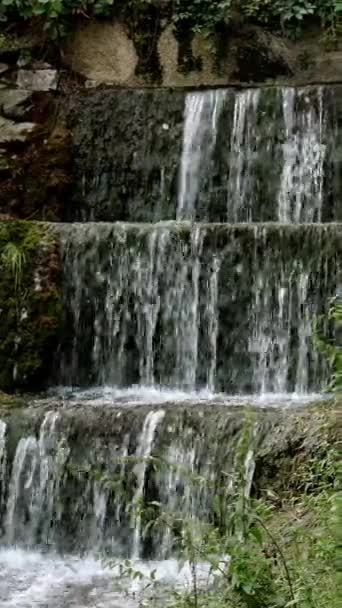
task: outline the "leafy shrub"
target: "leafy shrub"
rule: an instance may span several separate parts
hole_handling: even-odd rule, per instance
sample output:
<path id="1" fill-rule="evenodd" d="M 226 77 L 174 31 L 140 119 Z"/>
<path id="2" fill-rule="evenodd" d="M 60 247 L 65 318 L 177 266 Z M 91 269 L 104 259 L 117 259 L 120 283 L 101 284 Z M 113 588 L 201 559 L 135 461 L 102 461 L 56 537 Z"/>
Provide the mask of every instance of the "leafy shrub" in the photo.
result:
<path id="1" fill-rule="evenodd" d="M 318 323 L 316 331 L 316 344 L 318 349 L 326 357 L 330 371 L 330 375 L 329 390 L 338 393 L 342 393 L 342 297 L 338 296 L 331 300 L 328 315 L 328 320 L 333 326 L 334 330 L 331 335 L 327 335 L 321 330 L 322 320 Z"/>
<path id="2" fill-rule="evenodd" d="M 165 2 L 158 0 L 1 0 L 0 7 L 0 20 L 6 21 L 37 18 L 43 20 L 44 28 L 55 36 L 63 33 L 66 22 L 77 15 L 89 17 L 100 16 L 104 17 L 119 14 L 130 18 L 133 10 L 136 14 L 147 9 L 151 4 L 165 6 L 172 11 L 172 18 L 174 22 L 187 22 L 196 31 L 213 32 L 220 23 L 228 23 L 234 11 L 238 11 L 245 18 L 277 28 L 300 24 L 308 18 L 313 17 L 321 20 L 322 26 L 331 37 L 336 36 L 342 10 L 342 0 L 188 0 L 172 0 Z"/>

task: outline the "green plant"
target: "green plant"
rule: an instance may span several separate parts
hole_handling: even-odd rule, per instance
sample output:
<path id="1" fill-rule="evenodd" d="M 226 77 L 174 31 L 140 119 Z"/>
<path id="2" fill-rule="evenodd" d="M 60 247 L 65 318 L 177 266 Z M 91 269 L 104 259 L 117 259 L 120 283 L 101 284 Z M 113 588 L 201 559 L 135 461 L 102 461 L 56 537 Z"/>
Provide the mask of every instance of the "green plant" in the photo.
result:
<path id="1" fill-rule="evenodd" d="M 233 14 L 239 13 L 242 18 L 250 19 L 275 29 L 281 29 L 286 33 L 295 31 L 300 35 L 302 23 L 311 18 L 320 20 L 328 44 L 335 44 L 340 31 L 342 8 L 342 0 L 215 0 L 170 0 L 169 4 L 164 4 L 168 17 L 177 25 L 181 23 L 186 24 L 193 32 L 214 33 L 220 24 L 229 23 Z M 143 15 L 151 4 L 164 11 L 158 0 L 2 0 L 0 7 L 0 21 L 10 21 L 19 19 L 40 21 L 49 35 L 55 37 L 65 34 L 69 22 L 75 17 L 83 17 L 90 18 L 98 16 L 105 17 L 119 15 L 131 20 L 133 15 L 135 20 L 142 14 Z"/>
<path id="2" fill-rule="evenodd" d="M 219 0 L 215 3 L 210 0 L 175 0 L 173 3 L 173 20 L 175 23 L 184 22 L 188 23 L 194 32 L 203 32 L 208 33 L 213 32 L 219 23 L 229 22 L 231 14 L 231 10 L 234 4 L 234 0 Z"/>
<path id="3" fill-rule="evenodd" d="M 61 309 L 58 280 L 58 269 L 50 268 L 50 259 L 55 265 L 56 249 L 54 237 L 46 225 L 33 222 L 13 221 L 0 223 L 0 386 L 2 390 L 12 391 L 18 388 L 37 387 L 39 382 L 45 383 L 48 372 L 48 359 L 45 352 L 54 352 L 61 316 Z"/>
<path id="4" fill-rule="evenodd" d="M 328 390 L 338 393 L 342 393 L 342 298 L 337 296 L 330 301 L 327 318 L 331 328 L 333 324 L 333 331 L 327 333 L 324 329 L 324 318 L 320 318 L 316 324 L 315 341 L 317 349 L 324 355 L 327 360 L 330 372 L 330 378 Z"/>
<path id="5" fill-rule="evenodd" d="M 1 265 L 10 272 L 14 280 L 16 291 L 19 289 L 22 275 L 26 260 L 25 252 L 16 244 L 12 242 L 8 242 L 4 247 L 1 253 Z"/>

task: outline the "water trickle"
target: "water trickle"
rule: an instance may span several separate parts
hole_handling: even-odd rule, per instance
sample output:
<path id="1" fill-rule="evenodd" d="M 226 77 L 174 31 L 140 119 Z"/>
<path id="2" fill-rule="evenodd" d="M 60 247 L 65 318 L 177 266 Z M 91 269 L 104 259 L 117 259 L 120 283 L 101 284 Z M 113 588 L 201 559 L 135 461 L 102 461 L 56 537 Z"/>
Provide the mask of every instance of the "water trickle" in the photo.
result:
<path id="1" fill-rule="evenodd" d="M 20 440 L 17 447 L 12 470 L 7 508 L 6 531 L 6 538 L 9 543 L 18 542 L 29 546 L 36 542 L 38 536 L 43 543 L 48 544 L 52 541 L 50 536 L 58 518 L 58 511 L 59 491 L 65 464 L 69 451 L 62 436 L 56 431 L 56 424 L 58 417 L 57 412 L 49 412 L 43 420 L 38 441 L 32 436 Z"/>
<path id="2" fill-rule="evenodd" d="M 278 219 L 282 222 L 318 222 L 322 221 L 324 166 L 327 148 L 324 139 L 325 119 L 323 105 L 323 90 L 321 86 L 314 89 L 306 89 L 298 90 L 290 88 L 285 88 L 281 91 L 285 129 L 285 140 L 283 144 L 283 164 L 278 197 Z"/>
<path id="3" fill-rule="evenodd" d="M 95 479 L 93 483 L 93 516 L 91 536 L 91 544 L 94 549 L 100 549 L 104 539 L 104 530 L 107 513 L 108 492 L 101 480 L 97 480 Z"/>
<path id="4" fill-rule="evenodd" d="M 177 220 L 196 220 L 196 203 L 203 179 L 210 170 L 210 165 L 212 161 L 217 137 L 218 119 L 227 93 L 221 89 L 207 92 L 187 94 L 185 103 L 183 142 L 183 147 L 181 159 L 177 215 Z"/>
<path id="5" fill-rule="evenodd" d="M 178 306 L 178 311 L 179 317 L 175 334 L 177 351 L 176 354 L 176 365 L 177 375 L 174 379 L 175 385 L 182 386 L 189 390 L 193 390 L 196 386 L 198 351 L 198 343 L 200 323 L 199 312 L 199 284 L 201 265 L 200 261 L 205 233 L 199 226 L 195 227 L 191 234 L 191 242 L 188 263 L 184 265 L 182 270 L 183 274 L 179 292 L 180 298 Z M 187 286 L 187 276 L 190 270 L 191 276 L 191 283 Z"/>
<path id="6" fill-rule="evenodd" d="M 5 422 L 0 419 L 0 514 L 1 514 L 5 499 L 5 494 L 6 486 L 5 488 L 6 480 L 6 473 L 7 463 L 6 440 L 6 436 L 7 426 Z"/>
<path id="7" fill-rule="evenodd" d="M 228 221 L 236 222 L 241 220 L 242 215 L 247 221 L 251 221 L 253 214 L 252 203 L 253 205 L 253 190 L 255 175 L 253 171 L 256 156 L 258 152 L 258 141 L 261 136 L 261 132 L 257 123 L 257 113 L 261 92 L 257 89 L 237 93 L 235 97 L 233 123 L 230 146 L 230 159 L 229 174 L 227 194 L 228 206 L 227 213 Z"/>
<path id="8" fill-rule="evenodd" d="M 243 488 L 245 498 L 249 500 L 250 496 L 255 469 L 255 445 L 257 437 L 259 431 L 259 427 L 258 423 L 254 423 L 252 430 L 251 436 L 249 439 L 249 444 L 244 463 L 244 490 Z"/>
<path id="9" fill-rule="evenodd" d="M 141 557 L 141 532 L 142 518 L 139 510 L 141 501 L 144 495 L 144 489 L 146 478 L 146 473 L 148 465 L 148 459 L 151 455 L 155 435 L 158 425 L 165 416 L 164 410 L 150 411 L 146 417 L 139 441 L 135 457 L 139 460 L 134 469 L 137 479 L 136 484 L 136 488 L 133 499 L 132 504 L 135 510 L 133 513 L 133 523 L 134 527 L 132 555 L 134 559 Z"/>
<path id="10" fill-rule="evenodd" d="M 215 391 L 217 358 L 217 342 L 219 326 L 218 311 L 218 280 L 221 262 L 220 256 L 214 256 L 212 263 L 212 267 L 209 279 L 209 293 L 208 304 L 206 308 L 206 314 L 208 321 L 209 349 L 210 353 L 209 362 L 207 386 L 210 392 L 214 393 Z"/>
<path id="11" fill-rule="evenodd" d="M 317 349 L 311 349 L 312 331 L 312 321 L 310 310 L 308 286 L 309 286 L 309 276 L 302 272 L 298 278 L 297 289 L 297 301 L 301 315 L 298 330 L 298 353 L 296 371 L 296 375 L 295 392 L 299 394 L 307 392 L 309 384 L 308 372 L 309 364 L 309 356 L 312 360 L 313 364 L 317 362 L 318 356 Z"/>
<path id="12" fill-rule="evenodd" d="M 249 341 L 249 352 L 255 357 L 254 370 L 254 381 L 258 391 L 262 394 L 273 393 L 280 394 L 288 391 L 288 387 L 292 385 L 296 393 L 308 393 L 310 386 L 309 372 L 314 363 L 317 371 L 318 355 L 313 346 L 313 321 L 312 296 L 309 286 L 312 277 L 305 268 L 300 260 L 284 259 L 281 264 L 276 270 L 272 260 L 263 261 L 261 268 L 256 257 L 256 262 L 251 323 L 251 335 Z"/>
<path id="13" fill-rule="evenodd" d="M 12 544 L 16 541 L 22 542 L 27 545 L 33 540 L 30 535 L 31 529 L 28 525 L 26 528 L 23 524 L 24 517 L 23 510 L 28 511 L 30 517 L 34 508 L 34 494 L 32 491 L 32 487 L 38 463 L 38 448 L 36 438 L 32 436 L 20 439 L 18 444 L 16 450 L 9 487 L 9 495 L 7 503 L 7 513 L 5 523 L 6 540 L 8 544 Z"/>

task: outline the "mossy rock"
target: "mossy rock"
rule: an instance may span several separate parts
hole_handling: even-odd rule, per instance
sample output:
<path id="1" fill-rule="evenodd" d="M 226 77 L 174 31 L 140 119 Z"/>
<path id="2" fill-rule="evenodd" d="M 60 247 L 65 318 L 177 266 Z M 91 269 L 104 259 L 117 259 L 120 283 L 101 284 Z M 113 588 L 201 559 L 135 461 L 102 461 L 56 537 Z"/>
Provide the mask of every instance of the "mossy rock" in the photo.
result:
<path id="1" fill-rule="evenodd" d="M 20 408 L 24 406 L 23 398 L 19 395 L 15 395 L 6 393 L 0 390 L 0 413 L 3 411 L 11 410 Z"/>
<path id="2" fill-rule="evenodd" d="M 0 222 L 0 390 L 12 392 L 16 390 L 37 390 L 45 386 L 50 375 L 59 332 L 62 308 L 60 294 L 59 257 L 58 244 L 51 229 L 44 224 L 18 221 L 12 222 Z"/>

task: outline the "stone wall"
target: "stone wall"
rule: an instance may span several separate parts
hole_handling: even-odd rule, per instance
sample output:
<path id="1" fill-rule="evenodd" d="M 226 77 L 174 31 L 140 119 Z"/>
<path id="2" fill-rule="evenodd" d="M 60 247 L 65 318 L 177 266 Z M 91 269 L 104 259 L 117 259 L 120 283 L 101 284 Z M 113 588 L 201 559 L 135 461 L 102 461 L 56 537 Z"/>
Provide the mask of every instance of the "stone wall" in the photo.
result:
<path id="1" fill-rule="evenodd" d="M 157 40 L 153 39 L 142 49 L 139 43 L 139 32 L 133 36 L 125 24 L 117 20 L 112 22 L 91 22 L 77 26 L 67 42 L 64 51 L 64 60 L 71 69 L 85 77 L 89 87 L 101 84 L 129 87 L 138 87 L 155 85 L 167 87 L 208 87 L 270 82 L 301 84 L 322 82 L 326 83 L 342 81 L 342 50 L 326 51 L 319 31 L 308 32 L 301 41 L 293 42 L 254 25 L 238 25 L 210 37 L 190 32 L 177 33 L 172 25 L 165 23 L 158 33 Z"/>

